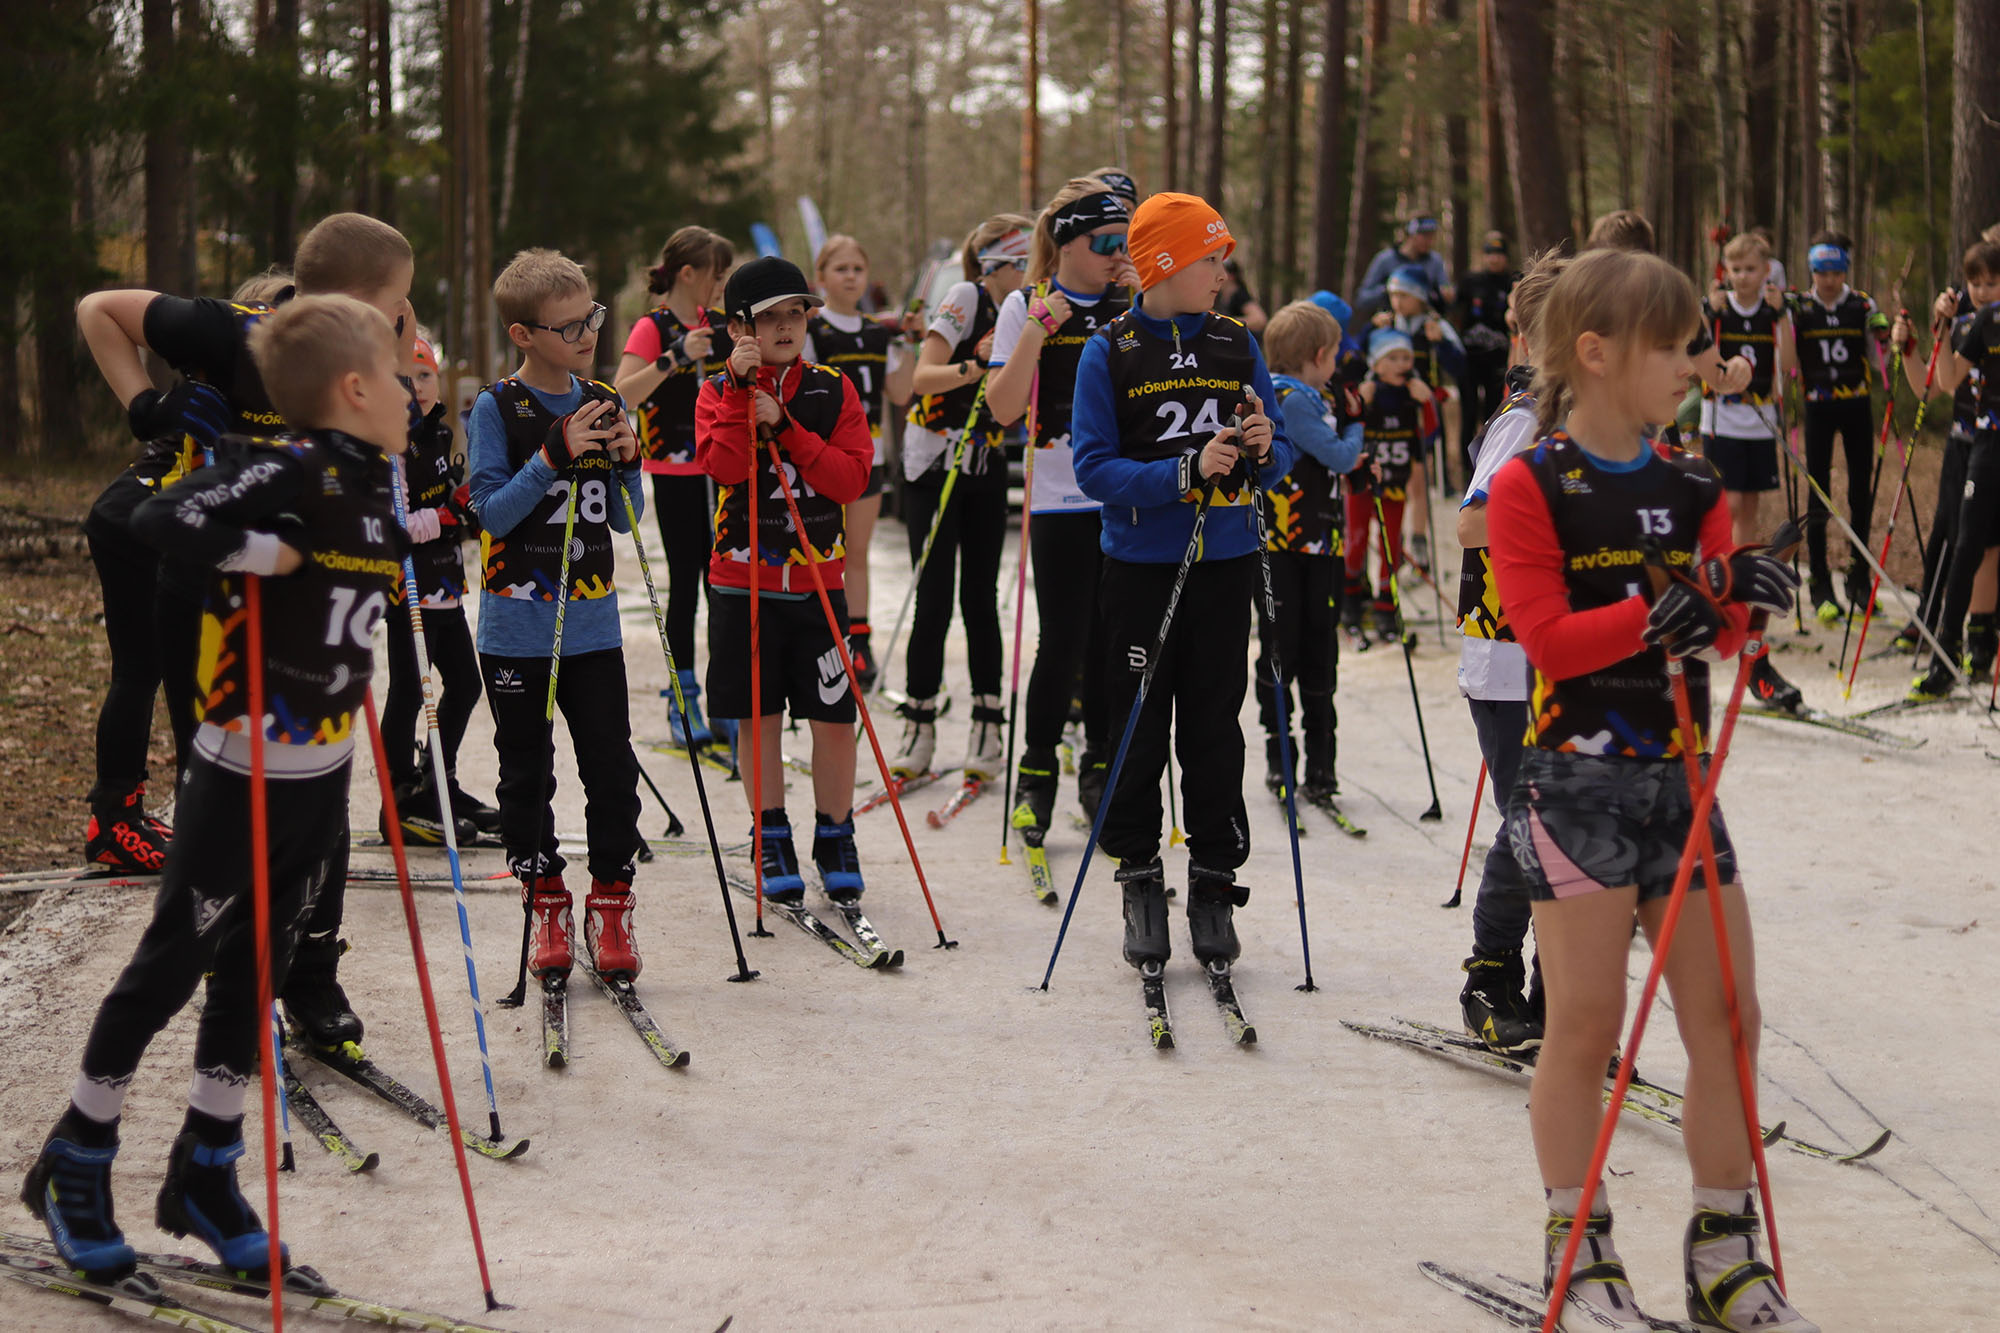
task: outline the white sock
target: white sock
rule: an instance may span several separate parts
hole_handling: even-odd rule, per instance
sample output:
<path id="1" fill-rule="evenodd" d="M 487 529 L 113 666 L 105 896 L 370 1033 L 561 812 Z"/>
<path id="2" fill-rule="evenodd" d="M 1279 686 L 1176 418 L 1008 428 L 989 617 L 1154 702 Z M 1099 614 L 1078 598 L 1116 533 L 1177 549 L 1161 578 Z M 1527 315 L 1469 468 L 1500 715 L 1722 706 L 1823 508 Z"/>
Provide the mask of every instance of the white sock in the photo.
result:
<path id="1" fill-rule="evenodd" d="M 249 1080 L 247 1076 L 235 1075 L 220 1067 L 209 1069 L 197 1069 L 191 1080 L 188 1102 L 193 1109 L 220 1120 L 240 1120 L 245 1113 Z"/>
<path id="2" fill-rule="evenodd" d="M 73 1088 L 71 1101 L 78 1111 L 92 1121 L 102 1124 L 111 1124 L 119 1119 L 130 1082 L 130 1077 L 113 1080 L 95 1078 L 80 1072 Z"/>

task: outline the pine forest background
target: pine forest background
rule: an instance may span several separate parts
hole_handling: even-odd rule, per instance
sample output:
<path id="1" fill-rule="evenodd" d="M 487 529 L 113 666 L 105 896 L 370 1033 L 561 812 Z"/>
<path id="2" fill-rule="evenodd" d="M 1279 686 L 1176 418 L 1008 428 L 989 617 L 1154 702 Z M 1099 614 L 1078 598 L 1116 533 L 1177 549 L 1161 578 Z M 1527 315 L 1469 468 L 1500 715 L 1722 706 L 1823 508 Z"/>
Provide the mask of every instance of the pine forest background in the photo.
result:
<path id="1" fill-rule="evenodd" d="M 1208 195 L 1232 222 L 1252 286 L 1268 307 L 1318 286 L 1352 292 L 1360 269 L 1412 210 L 1436 213 L 1456 272 L 1490 227 L 1507 232 L 1516 256 L 1579 236 L 1597 213 L 1628 205 L 1654 219 L 1665 255 L 1699 277 L 1714 264 L 1713 228 L 1768 226 L 1797 278 L 1810 232 L 1834 225 L 1857 239 L 1857 283 L 1886 299 L 1907 266 L 1910 305 L 1953 275 L 1961 248 L 2000 216 L 2000 2 L 1968 0 L 1298 0 L 829 0 L 37 0 L 14 13 L 0 74 L 0 454 L 63 455 L 116 443 L 122 421 L 74 335 L 74 300 L 106 283 L 221 296 L 268 264 L 288 262 L 300 231 L 329 210 L 361 209 L 399 225 L 417 248 L 416 306 L 462 375 L 503 372 L 486 286 L 505 257 L 524 245 L 558 246 L 584 263 L 617 315 L 599 345 L 608 365 L 646 300 L 640 275 L 670 230 L 693 221 L 725 233 L 747 254 L 752 221 L 775 226 L 789 255 L 809 266 L 796 199 L 810 194 L 832 230 L 856 234 L 898 296 L 930 249 L 996 211 L 1032 208 L 1072 173 L 1122 164 L 1150 191 L 1172 187 Z"/>

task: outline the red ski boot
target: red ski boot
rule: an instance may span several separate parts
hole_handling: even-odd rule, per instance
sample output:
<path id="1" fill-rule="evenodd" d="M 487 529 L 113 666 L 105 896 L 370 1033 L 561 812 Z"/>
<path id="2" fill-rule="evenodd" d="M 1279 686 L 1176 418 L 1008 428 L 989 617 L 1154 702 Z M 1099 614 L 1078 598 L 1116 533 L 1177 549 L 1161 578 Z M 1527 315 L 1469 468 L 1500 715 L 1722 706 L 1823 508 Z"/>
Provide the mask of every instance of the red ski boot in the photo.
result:
<path id="1" fill-rule="evenodd" d="M 573 965 L 572 937 L 573 933 L 572 898 L 560 875 L 540 876 L 524 886 L 524 900 L 533 918 L 528 963 L 530 973 L 539 978 L 551 975 L 566 978 Z"/>
<path id="2" fill-rule="evenodd" d="M 627 882 L 608 883 L 594 879 L 586 903 L 586 940 L 594 969 L 608 980 L 632 981 L 640 974 L 642 963 L 631 928 L 631 918 L 636 899 Z"/>

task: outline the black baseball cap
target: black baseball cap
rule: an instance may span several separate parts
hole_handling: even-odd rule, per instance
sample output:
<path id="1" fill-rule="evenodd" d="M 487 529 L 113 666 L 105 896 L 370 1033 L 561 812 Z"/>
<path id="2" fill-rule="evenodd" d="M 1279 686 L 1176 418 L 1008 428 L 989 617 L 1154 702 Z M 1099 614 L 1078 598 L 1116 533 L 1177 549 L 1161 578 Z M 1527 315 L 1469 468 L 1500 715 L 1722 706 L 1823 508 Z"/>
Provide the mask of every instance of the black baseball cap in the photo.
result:
<path id="1" fill-rule="evenodd" d="M 805 300 L 809 308 L 821 306 L 823 302 L 813 291 L 796 265 L 778 256 L 764 256 L 749 261 L 737 268 L 728 278 L 724 295 L 725 312 L 728 317 L 748 322 L 757 315 L 787 300 L 796 298 Z"/>

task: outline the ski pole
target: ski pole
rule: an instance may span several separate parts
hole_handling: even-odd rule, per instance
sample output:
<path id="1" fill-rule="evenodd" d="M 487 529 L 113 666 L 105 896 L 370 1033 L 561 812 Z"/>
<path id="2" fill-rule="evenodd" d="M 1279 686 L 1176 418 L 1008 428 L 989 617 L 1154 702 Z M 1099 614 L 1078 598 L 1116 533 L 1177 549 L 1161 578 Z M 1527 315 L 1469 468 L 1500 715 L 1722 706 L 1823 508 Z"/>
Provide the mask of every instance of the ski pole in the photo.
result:
<path id="1" fill-rule="evenodd" d="M 1170 827 L 1169 846 L 1179 846 L 1185 842 L 1185 835 L 1178 824 L 1176 794 L 1177 785 L 1172 747 L 1171 742 L 1168 747 L 1166 769 L 1166 800 Z"/>
<path id="2" fill-rule="evenodd" d="M 296 1168 L 289 1120 L 289 1101 L 282 1085 L 284 1066 L 282 1051 L 282 1026 L 275 1001 L 270 1010 L 271 1022 L 270 1029 L 273 1066 L 280 1080 L 277 1097 L 282 1135 L 280 1171 L 292 1171 Z"/>
<path id="3" fill-rule="evenodd" d="M 1437 619 L 1436 624 L 1440 649 L 1448 649 L 1444 628 L 1444 611 L 1440 581 L 1437 576 L 1441 541 L 1435 519 L 1434 497 L 1448 482 L 1449 475 L 1446 459 L 1447 444 L 1442 394 L 1438 382 L 1439 360 L 1434 350 L 1430 359 L 1429 376 L 1437 425 L 1436 448 L 1427 452 L 1435 455 L 1437 476 L 1433 478 L 1428 476 L 1425 488 L 1426 527 L 1432 570 L 1423 571 L 1424 581 L 1429 583 L 1433 592 Z"/>
<path id="4" fill-rule="evenodd" d="M 690 747 L 689 759 L 713 862 L 738 965 L 738 972 L 727 980 L 741 982 L 752 980 L 760 974 L 748 967 L 735 917 L 718 839 L 698 755 Z M 618 483 L 635 549 L 660 639 L 675 704 L 683 717 L 687 716 L 676 663 L 672 653 L 665 620 L 646 553 L 636 509 L 624 477 L 620 473 Z"/>
<path id="5" fill-rule="evenodd" d="M 554 822 L 547 809 L 554 781 L 555 750 L 554 745 L 555 711 L 565 613 L 569 598 L 569 577 L 579 488 L 574 474 L 563 478 L 567 488 L 565 523 L 555 599 L 556 609 L 545 711 L 548 741 L 547 764 L 535 813 L 536 820 Z M 502 1007 L 519 1007 L 525 1002 L 528 954 L 532 924 L 534 884 L 524 884 L 523 919 L 516 987 L 495 1002 Z M 529 874 L 538 881 L 545 867 L 547 824 L 542 824 L 536 840 L 535 862 Z"/>
<path id="6" fill-rule="evenodd" d="M 1933 348 L 1928 361 L 1924 386 L 1914 424 L 1907 443 L 1899 442 L 1902 475 L 1884 536 L 1878 566 L 1886 564 L 1895 524 L 1904 497 L 1909 491 L 1907 478 L 1928 409 L 1931 390 L 1943 341 L 1937 326 L 1933 325 Z M 1852 664 L 1848 670 L 1843 690 L 1843 699 L 1850 698 L 1859 663 L 1863 655 L 1882 579 L 1881 571 L 1878 567 L 1871 577 L 1870 595 L 1864 613 Z M 1914 523 L 1916 509 L 1912 503 L 1912 518 Z"/>
<path id="7" fill-rule="evenodd" d="M 1488 764 L 1482 759 L 1475 787 L 1457 881 L 1452 896 L 1440 906 L 1447 909 L 1458 908 L 1462 903 L 1462 888 L 1469 861 L 1469 856 L 1476 829 L 1485 784 L 1488 774 Z"/>
<path id="8" fill-rule="evenodd" d="M 403 597 L 407 609 L 413 649 L 421 677 L 426 744 L 431 760 L 433 781 L 442 814 L 443 838 L 454 894 L 468 986 L 489 1113 L 490 1138 L 498 1143 L 502 1133 L 473 949 L 454 814 L 450 805 L 450 782 L 437 713 L 427 636 L 420 603 L 412 553 L 406 551 L 401 558 Z M 401 456 L 394 460 L 391 496 L 395 519 L 407 532 L 409 521 L 406 497 L 407 477 Z"/>
<path id="9" fill-rule="evenodd" d="M 1441 821 L 1443 816 L 1435 781 L 1412 660 L 1410 636 L 1404 620 L 1397 573 L 1392 563 L 1389 574 L 1389 586 L 1399 642 L 1404 658 L 1431 796 L 1431 805 L 1418 817 L 1422 821 Z M 1385 553 L 1391 544 L 1381 497 L 1380 485 L 1371 489 L 1378 524 L 1382 530 Z"/>
<path id="10" fill-rule="evenodd" d="M 1752 611 L 1749 634 L 1739 659 L 1736 677 L 1709 765 L 1708 776 L 1695 798 L 1688 837 L 1682 849 L 1668 902 L 1654 942 L 1651 962 L 1593 1150 L 1592 1160 L 1583 1182 L 1577 1216 L 1587 1218 L 1634 1072 L 1636 1057 L 1690 885 L 1694 866 L 1714 804 L 1719 782 L 1756 654 L 1761 650 L 1767 613 Z M 1555 1333 L 1585 1230 L 1573 1225 L 1556 1267 L 1541 1333 Z M 1773 1229 L 1772 1264 L 1781 1291 L 1784 1286 Z M 1761 1133 L 1751 1135 L 1761 1144 Z"/>
<path id="11" fill-rule="evenodd" d="M 248 574 L 244 579 L 246 685 L 250 759 L 249 809 L 255 967 L 259 1013 L 273 1013 L 274 1001 L 270 934 L 271 922 L 265 706 L 264 653 L 260 577 Z M 280 1238 L 275 1061 L 260 1061 L 260 1084 L 268 1230 L 270 1300 L 275 1333 L 283 1332 L 283 1252 Z"/>
<path id="12" fill-rule="evenodd" d="M 1106 784 L 1089 832 L 1071 895 L 1066 903 L 1058 934 L 1039 989 L 1046 992 L 1110 807 L 1114 800 L 1122 768 L 1157 667 L 1164 653 L 1174 614 L 1192 565 L 1198 553 L 1208 511 L 1216 490 L 1216 482 L 1210 479 L 1197 504 L 1189 540 L 1169 592 L 1159 631 L 1141 674 L 1136 696 L 1107 772 Z"/>
<path id="13" fill-rule="evenodd" d="M 973 429 L 984 403 L 987 381 L 983 377 L 976 388 L 970 413 L 953 449 L 951 462 L 939 494 L 938 504 L 916 562 L 886 648 L 877 660 L 886 665 L 878 675 L 874 692 L 880 695 L 886 688 L 887 675 L 886 666 L 895 650 L 947 511 Z"/>
<path id="14" fill-rule="evenodd" d="M 664 834 L 667 839 L 680 838 L 685 832 L 685 827 L 652 778 L 634 756 L 635 768 L 640 778 L 668 819 Z M 680 697 L 676 691 L 676 706 L 679 707 Z"/>
<path id="15" fill-rule="evenodd" d="M 1257 550 L 1263 602 L 1262 611 L 1271 628 L 1269 652 L 1279 734 L 1280 768 L 1287 776 L 1284 792 L 1302 950 L 1304 981 L 1294 989 L 1305 992 L 1317 991 L 1311 970 L 1304 883 L 1296 807 L 1296 785 L 1289 777 L 1293 773 L 1288 712 L 1288 688 L 1283 672 L 1278 631 L 1277 608 L 1268 547 L 1269 535 L 1263 490 L 1245 458 L 1257 530 Z M 1236 419 L 1240 422 L 1243 411 L 1239 408 Z"/>
<path id="16" fill-rule="evenodd" d="M 956 949 L 958 942 L 946 937 L 902 807 L 860 687 L 849 650 L 830 599 L 819 556 L 812 543 L 781 463 L 776 438 L 766 435 L 765 440 L 778 486 L 800 541 L 819 600 L 841 660 L 882 779 L 903 836 L 911 864 L 938 934 L 938 943 L 933 948 Z"/>
<path id="17" fill-rule="evenodd" d="M 388 839 L 396 871 L 421 999 L 457 1170 L 459 1175 L 472 1244 L 487 1309 L 491 1311 L 511 1308 L 498 1301 L 490 1276 L 472 1188 L 465 1147 L 466 1132 L 461 1125 L 430 978 L 400 824 L 393 816 L 388 822 Z M 394 798 L 382 733 L 371 689 L 364 695 L 363 708 L 372 744 L 384 805 L 393 812 Z M 275 1224 L 273 1228 L 273 1301 L 281 1295 L 278 1284 Z"/>
<path id="18" fill-rule="evenodd" d="M 1007 745 L 1004 769 L 999 865 L 1011 864 L 1009 852 L 1016 735 L 1020 697 L 1020 675 L 1025 601 L 1030 553 L 1029 540 L 1038 421 L 1037 404 L 1039 373 L 1038 367 L 1031 382 L 1028 400 L 1021 532 L 1017 565 Z"/>

